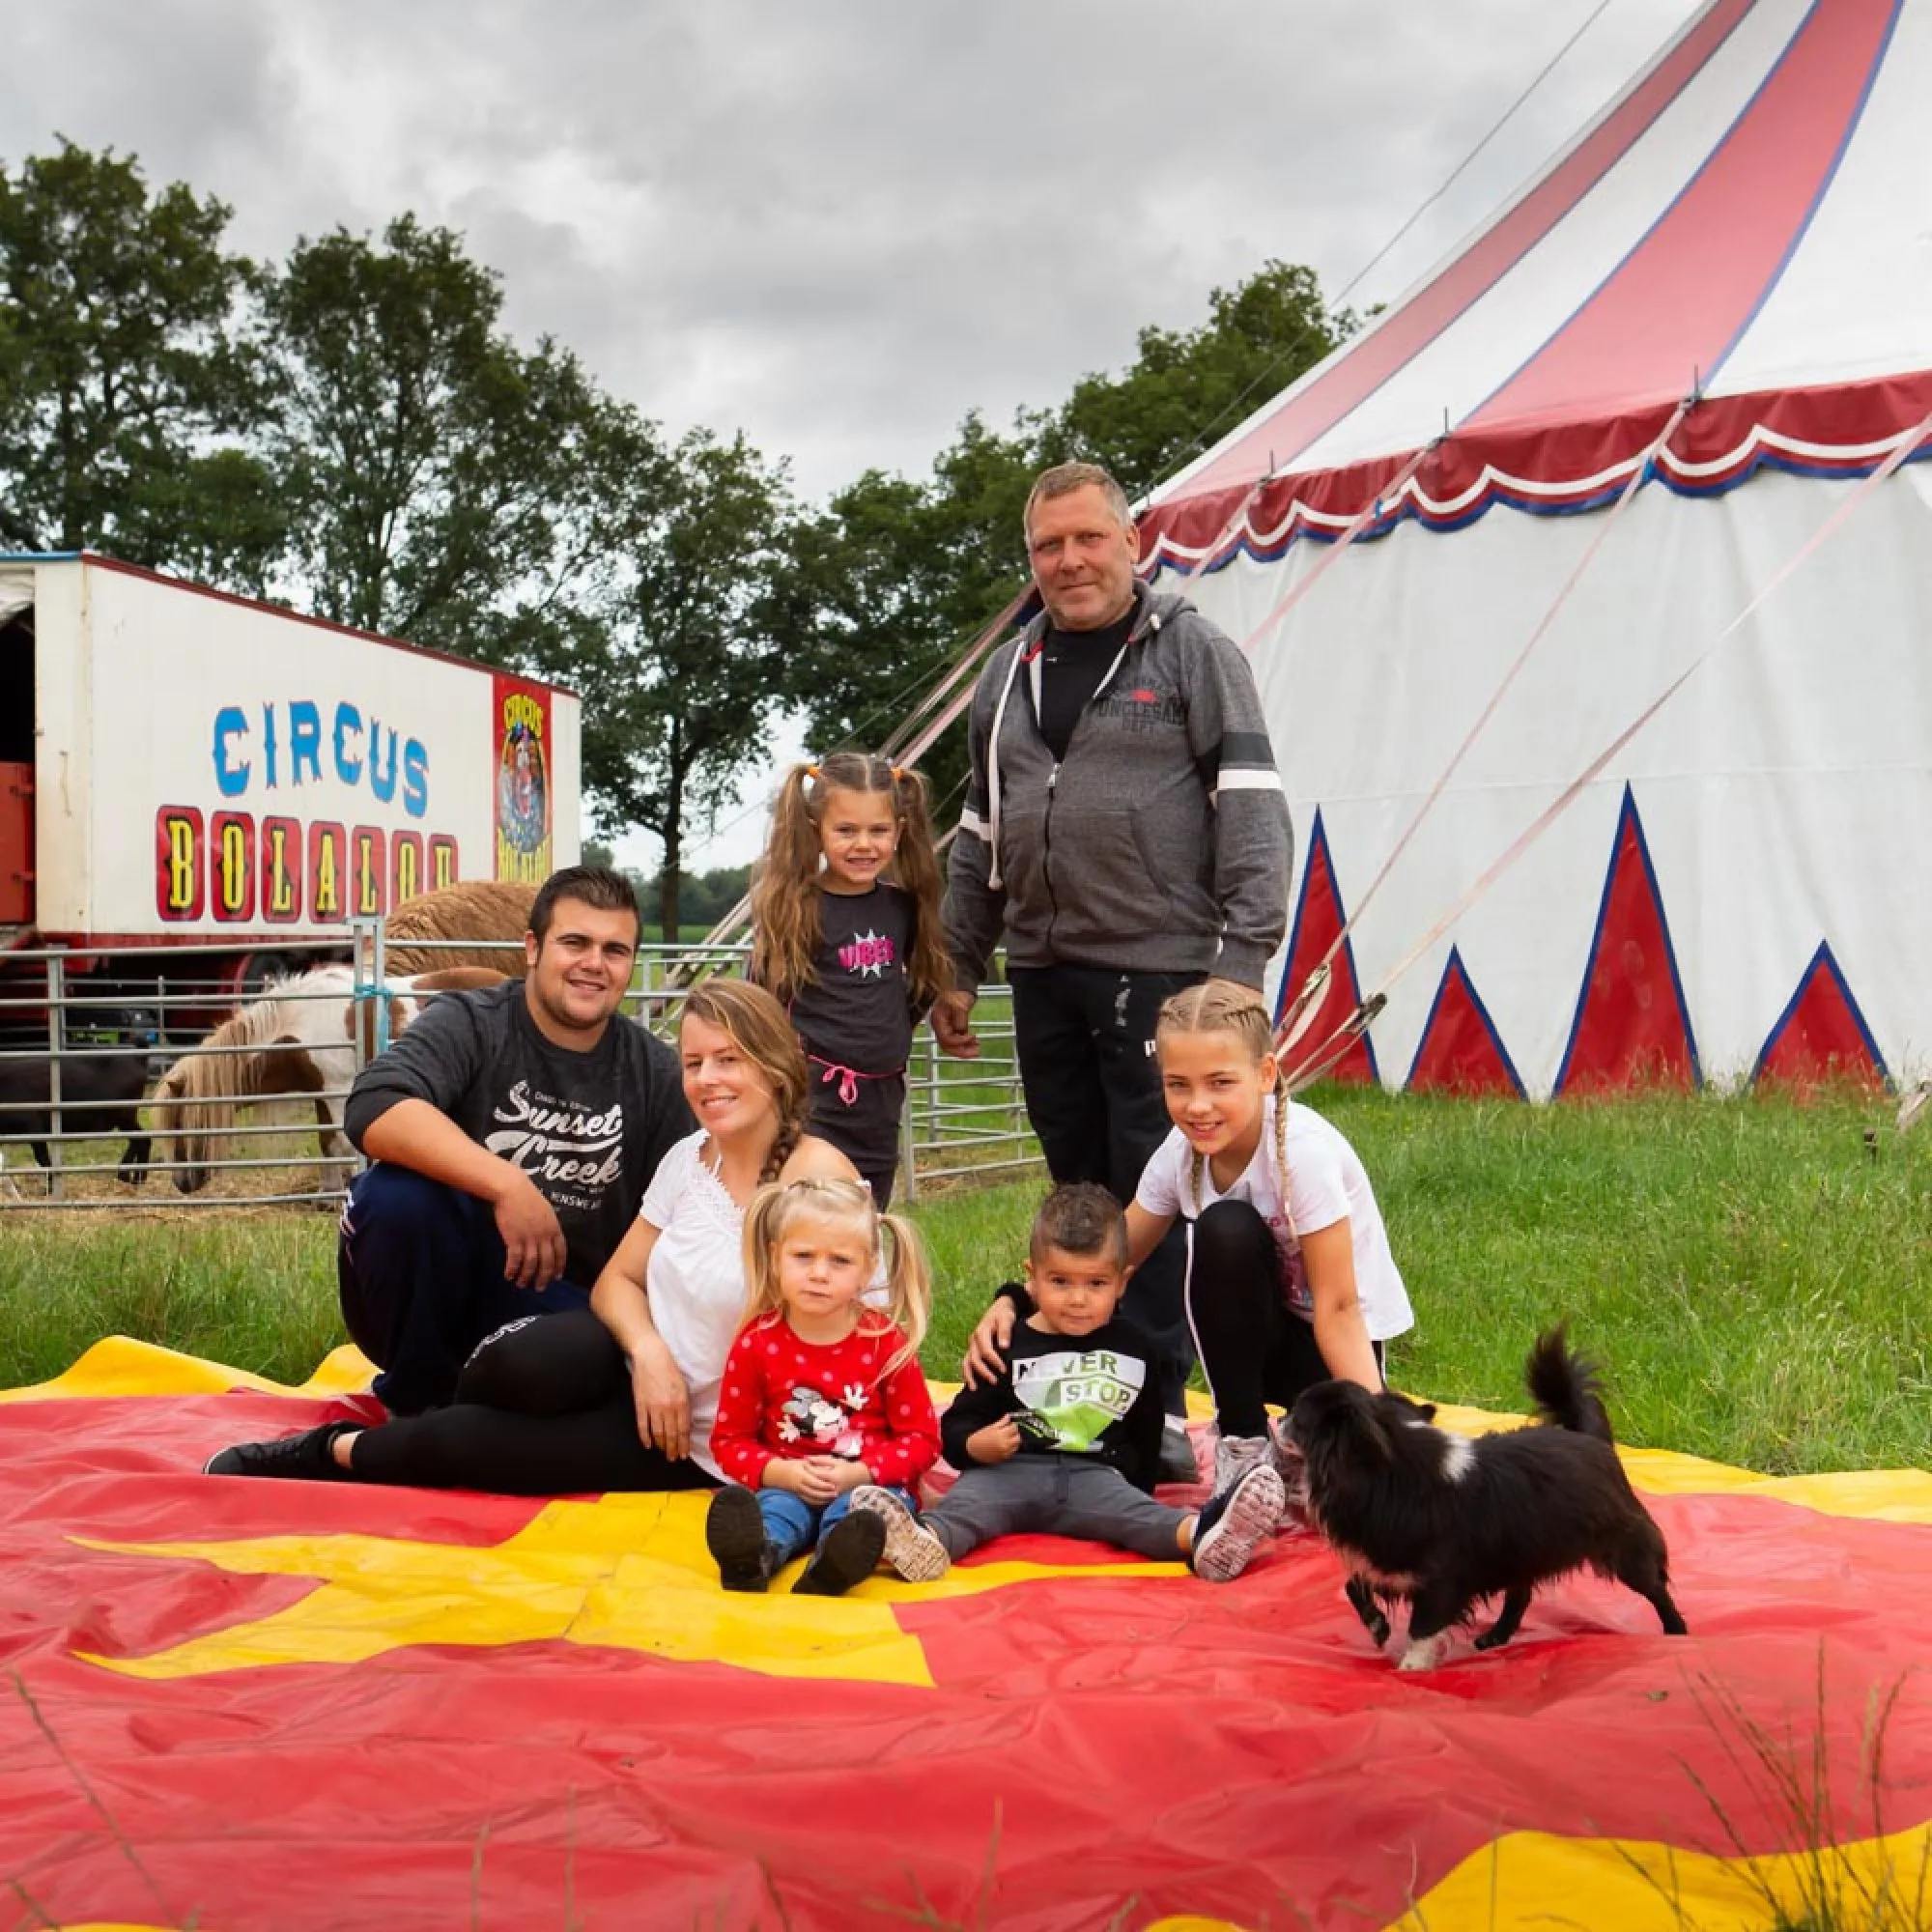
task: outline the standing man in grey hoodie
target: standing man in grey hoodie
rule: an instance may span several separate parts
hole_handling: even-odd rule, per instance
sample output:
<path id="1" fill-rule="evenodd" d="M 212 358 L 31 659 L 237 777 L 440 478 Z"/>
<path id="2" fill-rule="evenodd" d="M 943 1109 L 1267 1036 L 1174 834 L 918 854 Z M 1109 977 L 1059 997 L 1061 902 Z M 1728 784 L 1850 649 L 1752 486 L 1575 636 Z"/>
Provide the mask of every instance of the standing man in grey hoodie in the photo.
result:
<path id="1" fill-rule="evenodd" d="M 956 981 L 931 1012 L 940 1047 L 964 1058 L 978 1055 L 970 1009 L 1004 930 L 1019 1063 L 1028 1112 L 1055 1182 L 1097 1181 L 1130 1202 L 1145 1163 L 1170 1131 L 1154 1052 L 1154 1018 L 1167 996 L 1211 974 L 1257 986 L 1285 931 L 1293 835 L 1253 676 L 1240 650 L 1180 596 L 1156 595 L 1135 577 L 1139 537 L 1123 491 L 1099 466 L 1070 462 L 1041 473 L 1025 505 L 1026 543 L 1043 612 L 986 664 L 970 708 L 968 790 L 951 858 L 945 923 Z M 1165 1414 L 1179 1418 L 1193 1350 L 1182 1299 L 1184 1261 L 1177 1229 L 1132 1279 L 1123 1309 L 1156 1344 Z M 1163 1454 L 1163 1480 L 1194 1477 L 1186 1437 L 1171 1425 Z"/>

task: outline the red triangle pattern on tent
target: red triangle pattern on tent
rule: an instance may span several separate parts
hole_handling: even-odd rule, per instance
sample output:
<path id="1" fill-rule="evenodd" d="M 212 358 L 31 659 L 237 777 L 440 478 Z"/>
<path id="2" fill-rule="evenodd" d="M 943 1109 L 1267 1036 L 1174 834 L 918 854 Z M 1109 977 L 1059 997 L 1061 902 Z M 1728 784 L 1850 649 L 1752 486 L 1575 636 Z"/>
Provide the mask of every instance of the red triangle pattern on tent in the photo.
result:
<path id="1" fill-rule="evenodd" d="M 1458 949 L 1452 947 L 1406 1084 L 1408 1091 L 1442 1092 L 1465 1096 L 1493 1094 L 1522 1098 L 1524 1090 L 1505 1051 L 1489 1013 L 1473 986 Z"/>
<path id="2" fill-rule="evenodd" d="M 1870 1088 L 1883 1087 L 1887 1077 L 1886 1065 L 1827 943 L 1820 943 L 1790 1002 L 1771 1031 L 1759 1055 L 1752 1078 L 1807 1094 L 1824 1085 L 1848 1082 Z"/>
<path id="3" fill-rule="evenodd" d="M 1276 1013 L 1283 1012 L 1346 926 L 1346 916 L 1334 874 L 1325 827 L 1318 808 L 1310 834 L 1308 857 L 1292 929 Z M 1302 1032 L 1296 1045 L 1285 1057 L 1284 1071 L 1293 1072 L 1300 1062 L 1321 1052 L 1323 1044 L 1360 1002 L 1361 994 L 1350 943 L 1346 943 L 1331 964 L 1331 980 L 1313 1021 Z M 1366 1034 L 1352 1042 L 1324 1077 L 1353 1084 L 1376 1084 L 1378 1078 L 1372 1043 Z"/>
<path id="4" fill-rule="evenodd" d="M 1634 796 L 1627 784 L 1595 936 L 1568 1048 L 1553 1090 L 1558 1094 L 1602 1092 L 1640 1086 L 1695 1087 L 1700 1078 L 1695 1046 L 1672 952 L 1667 923 Z"/>

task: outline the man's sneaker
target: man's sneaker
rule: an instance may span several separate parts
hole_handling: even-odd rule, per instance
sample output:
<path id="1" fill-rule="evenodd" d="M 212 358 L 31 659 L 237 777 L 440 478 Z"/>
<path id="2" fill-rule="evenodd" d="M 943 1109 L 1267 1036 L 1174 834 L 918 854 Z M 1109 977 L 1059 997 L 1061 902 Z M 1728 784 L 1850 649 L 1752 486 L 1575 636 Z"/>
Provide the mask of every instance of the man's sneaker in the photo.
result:
<path id="1" fill-rule="evenodd" d="M 706 1547 L 719 1567 L 721 1582 L 724 1590 L 754 1593 L 765 1591 L 777 1566 L 774 1551 L 766 1534 L 762 1514 L 751 1490 L 730 1485 L 715 1493 L 707 1513 L 705 1530 Z"/>
<path id="2" fill-rule="evenodd" d="M 1215 1445 L 1212 1493 L 1216 1498 L 1224 1495 L 1242 1476 L 1255 1467 L 1272 1464 L 1274 1446 L 1272 1436 L 1262 1435 L 1251 1436 L 1219 1435 Z"/>
<path id="3" fill-rule="evenodd" d="M 854 1514 L 864 1513 L 884 1524 L 883 1553 L 888 1566 L 904 1580 L 919 1582 L 934 1581 L 946 1574 L 952 1560 L 944 1544 L 893 1491 L 867 1484 L 853 1491 L 851 1509 Z"/>
<path id="4" fill-rule="evenodd" d="M 810 1561 L 793 1587 L 793 1594 L 841 1595 L 875 1573 L 886 1545 L 886 1528 L 879 1516 L 859 1512 L 853 1508 L 823 1536 Z"/>
<path id="5" fill-rule="evenodd" d="M 1164 1422 L 1157 1476 L 1160 1484 L 1196 1484 L 1202 1479 L 1192 1441 L 1183 1419 L 1169 1415 Z"/>
<path id="6" fill-rule="evenodd" d="M 1197 1516 L 1189 1566 L 1208 1581 L 1224 1582 L 1237 1577 L 1246 1566 L 1258 1543 L 1274 1529 L 1282 1511 L 1284 1495 L 1280 1478 L 1271 1466 L 1260 1463 L 1246 1471 L 1230 1489 L 1215 1495 Z"/>
<path id="7" fill-rule="evenodd" d="M 318 1426 L 295 1435 L 268 1441 L 237 1444 L 213 1455 L 205 1465 L 204 1474 L 222 1476 L 245 1476 L 317 1481 L 351 1480 L 350 1472 L 337 1465 L 330 1452 L 333 1441 L 342 1434 L 358 1430 L 364 1425 L 340 1421 Z"/>

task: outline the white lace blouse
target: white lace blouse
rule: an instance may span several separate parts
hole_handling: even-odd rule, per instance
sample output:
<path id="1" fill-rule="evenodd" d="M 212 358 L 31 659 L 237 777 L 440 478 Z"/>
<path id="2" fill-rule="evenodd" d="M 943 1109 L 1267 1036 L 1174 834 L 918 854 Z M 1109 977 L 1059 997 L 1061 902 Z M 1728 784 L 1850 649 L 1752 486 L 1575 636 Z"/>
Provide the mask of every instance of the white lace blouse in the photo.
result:
<path id="1" fill-rule="evenodd" d="M 714 1476 L 722 1476 L 709 1449 L 724 1362 L 740 1322 L 747 1292 L 742 1254 L 743 1210 L 698 1153 L 706 1135 L 700 1130 L 674 1144 L 663 1159 L 642 1199 L 639 1217 L 660 1230 L 647 1265 L 646 1286 L 651 1319 L 691 1390 L 693 1459 Z"/>

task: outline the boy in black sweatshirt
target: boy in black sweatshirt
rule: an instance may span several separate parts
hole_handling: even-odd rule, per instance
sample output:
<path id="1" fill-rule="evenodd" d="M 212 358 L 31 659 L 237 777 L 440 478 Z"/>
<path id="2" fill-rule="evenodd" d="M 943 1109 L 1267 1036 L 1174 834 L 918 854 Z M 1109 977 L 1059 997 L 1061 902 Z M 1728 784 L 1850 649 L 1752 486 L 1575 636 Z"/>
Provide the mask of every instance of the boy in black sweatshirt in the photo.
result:
<path id="1" fill-rule="evenodd" d="M 944 1450 L 960 1478 L 933 1509 L 916 1517 L 892 1491 L 867 1485 L 853 1492 L 852 1508 L 878 1515 L 886 1523 L 885 1561 L 907 1580 L 933 1580 L 956 1559 L 1002 1533 L 1047 1532 L 1110 1543 L 1155 1560 L 1180 1558 L 1209 1580 L 1229 1581 L 1244 1568 L 1257 1543 L 1274 1528 L 1284 1505 L 1283 1486 L 1271 1466 L 1258 1466 L 1199 1513 L 1159 1503 L 1151 1494 L 1159 1463 L 1164 1407 L 1151 1369 L 1152 1350 L 1141 1331 L 1115 1314 L 1129 1270 L 1124 1217 L 1109 1190 L 1093 1182 L 1056 1188 L 1035 1218 L 1025 1273 L 1028 1316 L 1014 1328 L 1005 1372 L 998 1380 L 959 1393 L 941 1421 Z"/>

